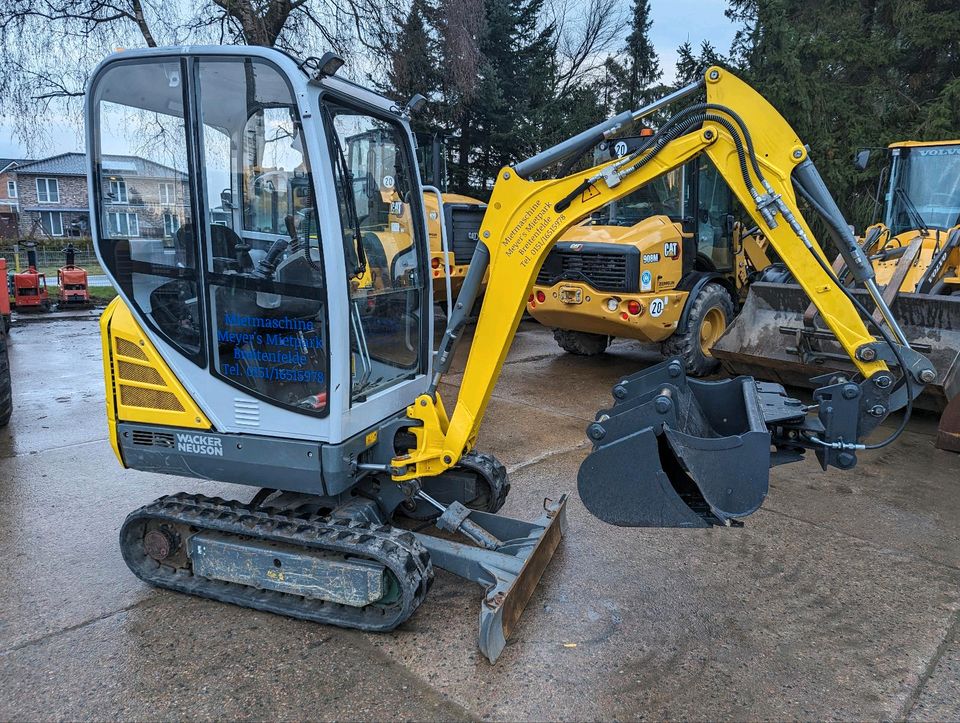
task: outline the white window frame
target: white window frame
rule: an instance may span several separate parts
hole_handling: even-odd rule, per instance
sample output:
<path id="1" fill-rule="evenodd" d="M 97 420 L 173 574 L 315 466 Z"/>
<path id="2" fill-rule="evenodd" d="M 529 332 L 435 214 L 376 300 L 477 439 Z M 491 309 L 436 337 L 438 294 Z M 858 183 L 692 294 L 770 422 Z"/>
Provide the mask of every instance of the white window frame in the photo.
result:
<path id="1" fill-rule="evenodd" d="M 60 204 L 59 183 L 58 178 L 45 177 L 38 177 L 36 180 L 37 198 L 39 203 Z M 42 180 L 44 189 L 41 194 L 41 182 Z M 51 195 L 51 184 L 52 183 L 53 192 Z"/>
<path id="2" fill-rule="evenodd" d="M 18 193 L 16 181 L 12 180 L 7 180 L 7 188 L 8 198 L 14 199 L 18 197 Z"/>
<path id="3" fill-rule="evenodd" d="M 121 178 L 117 178 L 109 180 L 110 193 L 113 197 L 110 203 L 118 204 L 122 204 L 126 205 L 128 202 L 128 191 L 125 179 Z"/>
<path id="4" fill-rule="evenodd" d="M 175 213 L 171 212 L 165 212 L 163 215 L 163 229 L 164 237 L 169 238 L 175 236 L 181 225 L 179 216 Z"/>
<path id="5" fill-rule="evenodd" d="M 123 238 L 136 238 L 140 236 L 138 214 L 131 212 L 108 212 L 107 214 L 110 226 L 111 236 Z M 124 217 L 127 227 L 127 233 L 121 233 L 120 224 L 120 217 Z"/>
<path id="6" fill-rule="evenodd" d="M 60 237 L 64 236 L 63 216 L 62 212 L 56 211 L 40 211 L 40 222 L 43 229 L 53 237 Z M 45 214 L 49 214 L 50 222 L 50 227 L 49 229 L 43 224 L 44 216 Z M 56 231 L 53 222 L 55 219 L 59 228 L 59 232 Z"/>
<path id="7" fill-rule="evenodd" d="M 159 182 L 159 203 L 162 205 L 174 205 L 176 196 L 174 183 L 170 182 Z"/>

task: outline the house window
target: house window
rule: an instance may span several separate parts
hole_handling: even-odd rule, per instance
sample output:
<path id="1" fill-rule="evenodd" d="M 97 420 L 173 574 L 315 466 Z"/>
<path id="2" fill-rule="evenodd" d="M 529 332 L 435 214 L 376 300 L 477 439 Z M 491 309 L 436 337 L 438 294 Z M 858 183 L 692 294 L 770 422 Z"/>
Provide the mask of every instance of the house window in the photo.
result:
<path id="1" fill-rule="evenodd" d="M 38 202 L 43 203 L 60 203 L 58 179 L 53 178 L 37 178 L 36 182 Z"/>
<path id="2" fill-rule="evenodd" d="M 139 236 L 139 223 L 137 214 L 131 213 L 112 212 L 107 214 L 109 229 L 111 235 L 116 237 L 129 238 Z"/>
<path id="3" fill-rule="evenodd" d="M 12 180 L 7 180 L 7 188 L 8 198 L 17 198 L 17 187 L 16 182 Z"/>
<path id="4" fill-rule="evenodd" d="M 126 182 L 122 179 L 112 179 L 110 182 L 110 195 L 112 203 L 117 203 L 126 204 L 128 200 Z"/>
<path id="5" fill-rule="evenodd" d="M 41 225 L 46 234 L 53 236 L 63 236 L 63 230 L 62 213 L 53 211 L 42 211 L 40 214 Z"/>
<path id="6" fill-rule="evenodd" d="M 161 205 L 173 205 L 175 202 L 174 187 L 174 183 L 159 183 L 159 200 Z"/>
<path id="7" fill-rule="evenodd" d="M 175 213 L 163 213 L 164 233 L 165 238 L 174 236 L 180 227 L 180 219 Z"/>

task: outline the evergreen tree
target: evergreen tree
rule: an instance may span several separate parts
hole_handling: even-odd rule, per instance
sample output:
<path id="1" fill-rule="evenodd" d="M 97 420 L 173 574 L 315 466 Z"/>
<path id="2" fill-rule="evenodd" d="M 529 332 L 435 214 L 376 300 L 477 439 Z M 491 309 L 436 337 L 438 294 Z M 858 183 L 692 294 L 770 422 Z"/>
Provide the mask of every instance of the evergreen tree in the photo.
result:
<path id="1" fill-rule="evenodd" d="M 685 85 L 696 80 L 701 79 L 707 68 L 713 65 L 724 65 L 728 63 L 717 51 L 709 41 L 703 40 L 700 47 L 699 54 L 695 52 L 689 39 L 678 48 L 678 59 L 676 65 L 676 82 L 678 86 Z"/>
<path id="2" fill-rule="evenodd" d="M 396 20 L 399 28 L 386 72 L 386 84 L 382 89 L 402 102 L 419 93 L 435 103 L 440 90 L 438 61 L 435 40 L 431 35 L 429 19 L 434 10 L 429 0 L 413 0 L 406 18 Z M 432 127 L 430 106 L 412 119 L 415 129 L 420 130 Z"/>
<path id="3" fill-rule="evenodd" d="M 856 3 L 839 3 L 826 0 L 730 0 L 729 17 L 745 24 L 735 43 L 738 63 L 743 66 L 742 73 L 780 110 L 812 150 L 812 155 L 843 210 L 859 229 L 872 220 L 873 198 L 882 164 L 874 164 L 865 174 L 855 170 L 850 161 L 857 148 L 884 146 L 892 141 L 919 138 L 929 140 L 955 138 L 960 134 L 960 83 L 956 64 L 960 53 L 960 5 L 949 0 L 878 0 Z"/>
<path id="4" fill-rule="evenodd" d="M 639 107 L 650 97 L 652 87 L 662 76 L 659 60 L 649 36 L 652 23 L 650 16 L 650 0 L 633 0 L 631 19 L 631 30 L 621 54 L 622 59 L 608 57 L 605 67 L 608 78 L 612 103 L 612 110 L 618 112 Z"/>

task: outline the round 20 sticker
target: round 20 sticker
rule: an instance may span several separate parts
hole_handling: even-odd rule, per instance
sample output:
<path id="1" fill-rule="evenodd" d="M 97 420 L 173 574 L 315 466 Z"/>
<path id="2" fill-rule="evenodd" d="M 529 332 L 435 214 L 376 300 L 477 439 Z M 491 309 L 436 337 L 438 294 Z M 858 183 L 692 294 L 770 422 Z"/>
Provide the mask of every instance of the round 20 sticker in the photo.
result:
<path id="1" fill-rule="evenodd" d="M 665 298 L 655 298 L 650 303 L 649 310 L 652 317 L 659 317 L 663 312 L 666 305 L 667 299 Z"/>

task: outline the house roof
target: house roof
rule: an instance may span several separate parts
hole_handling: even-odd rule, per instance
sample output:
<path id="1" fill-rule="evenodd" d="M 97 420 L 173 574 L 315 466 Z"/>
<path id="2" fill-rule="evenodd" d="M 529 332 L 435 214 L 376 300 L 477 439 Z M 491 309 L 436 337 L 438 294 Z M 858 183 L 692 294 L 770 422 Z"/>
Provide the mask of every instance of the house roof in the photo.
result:
<path id="1" fill-rule="evenodd" d="M 4 158 L 0 158 L 0 173 L 8 170 L 10 166 L 16 166 L 18 167 L 27 164 L 33 163 L 34 161 L 30 159 Z"/>
<path id="2" fill-rule="evenodd" d="M 102 168 L 105 173 L 115 172 L 119 175 L 130 176 L 158 177 L 185 176 L 183 172 L 138 156 L 103 154 L 102 159 Z M 17 174 L 63 176 L 86 176 L 86 154 L 72 152 L 61 154 L 44 159 L 31 162 L 17 167 Z"/>

